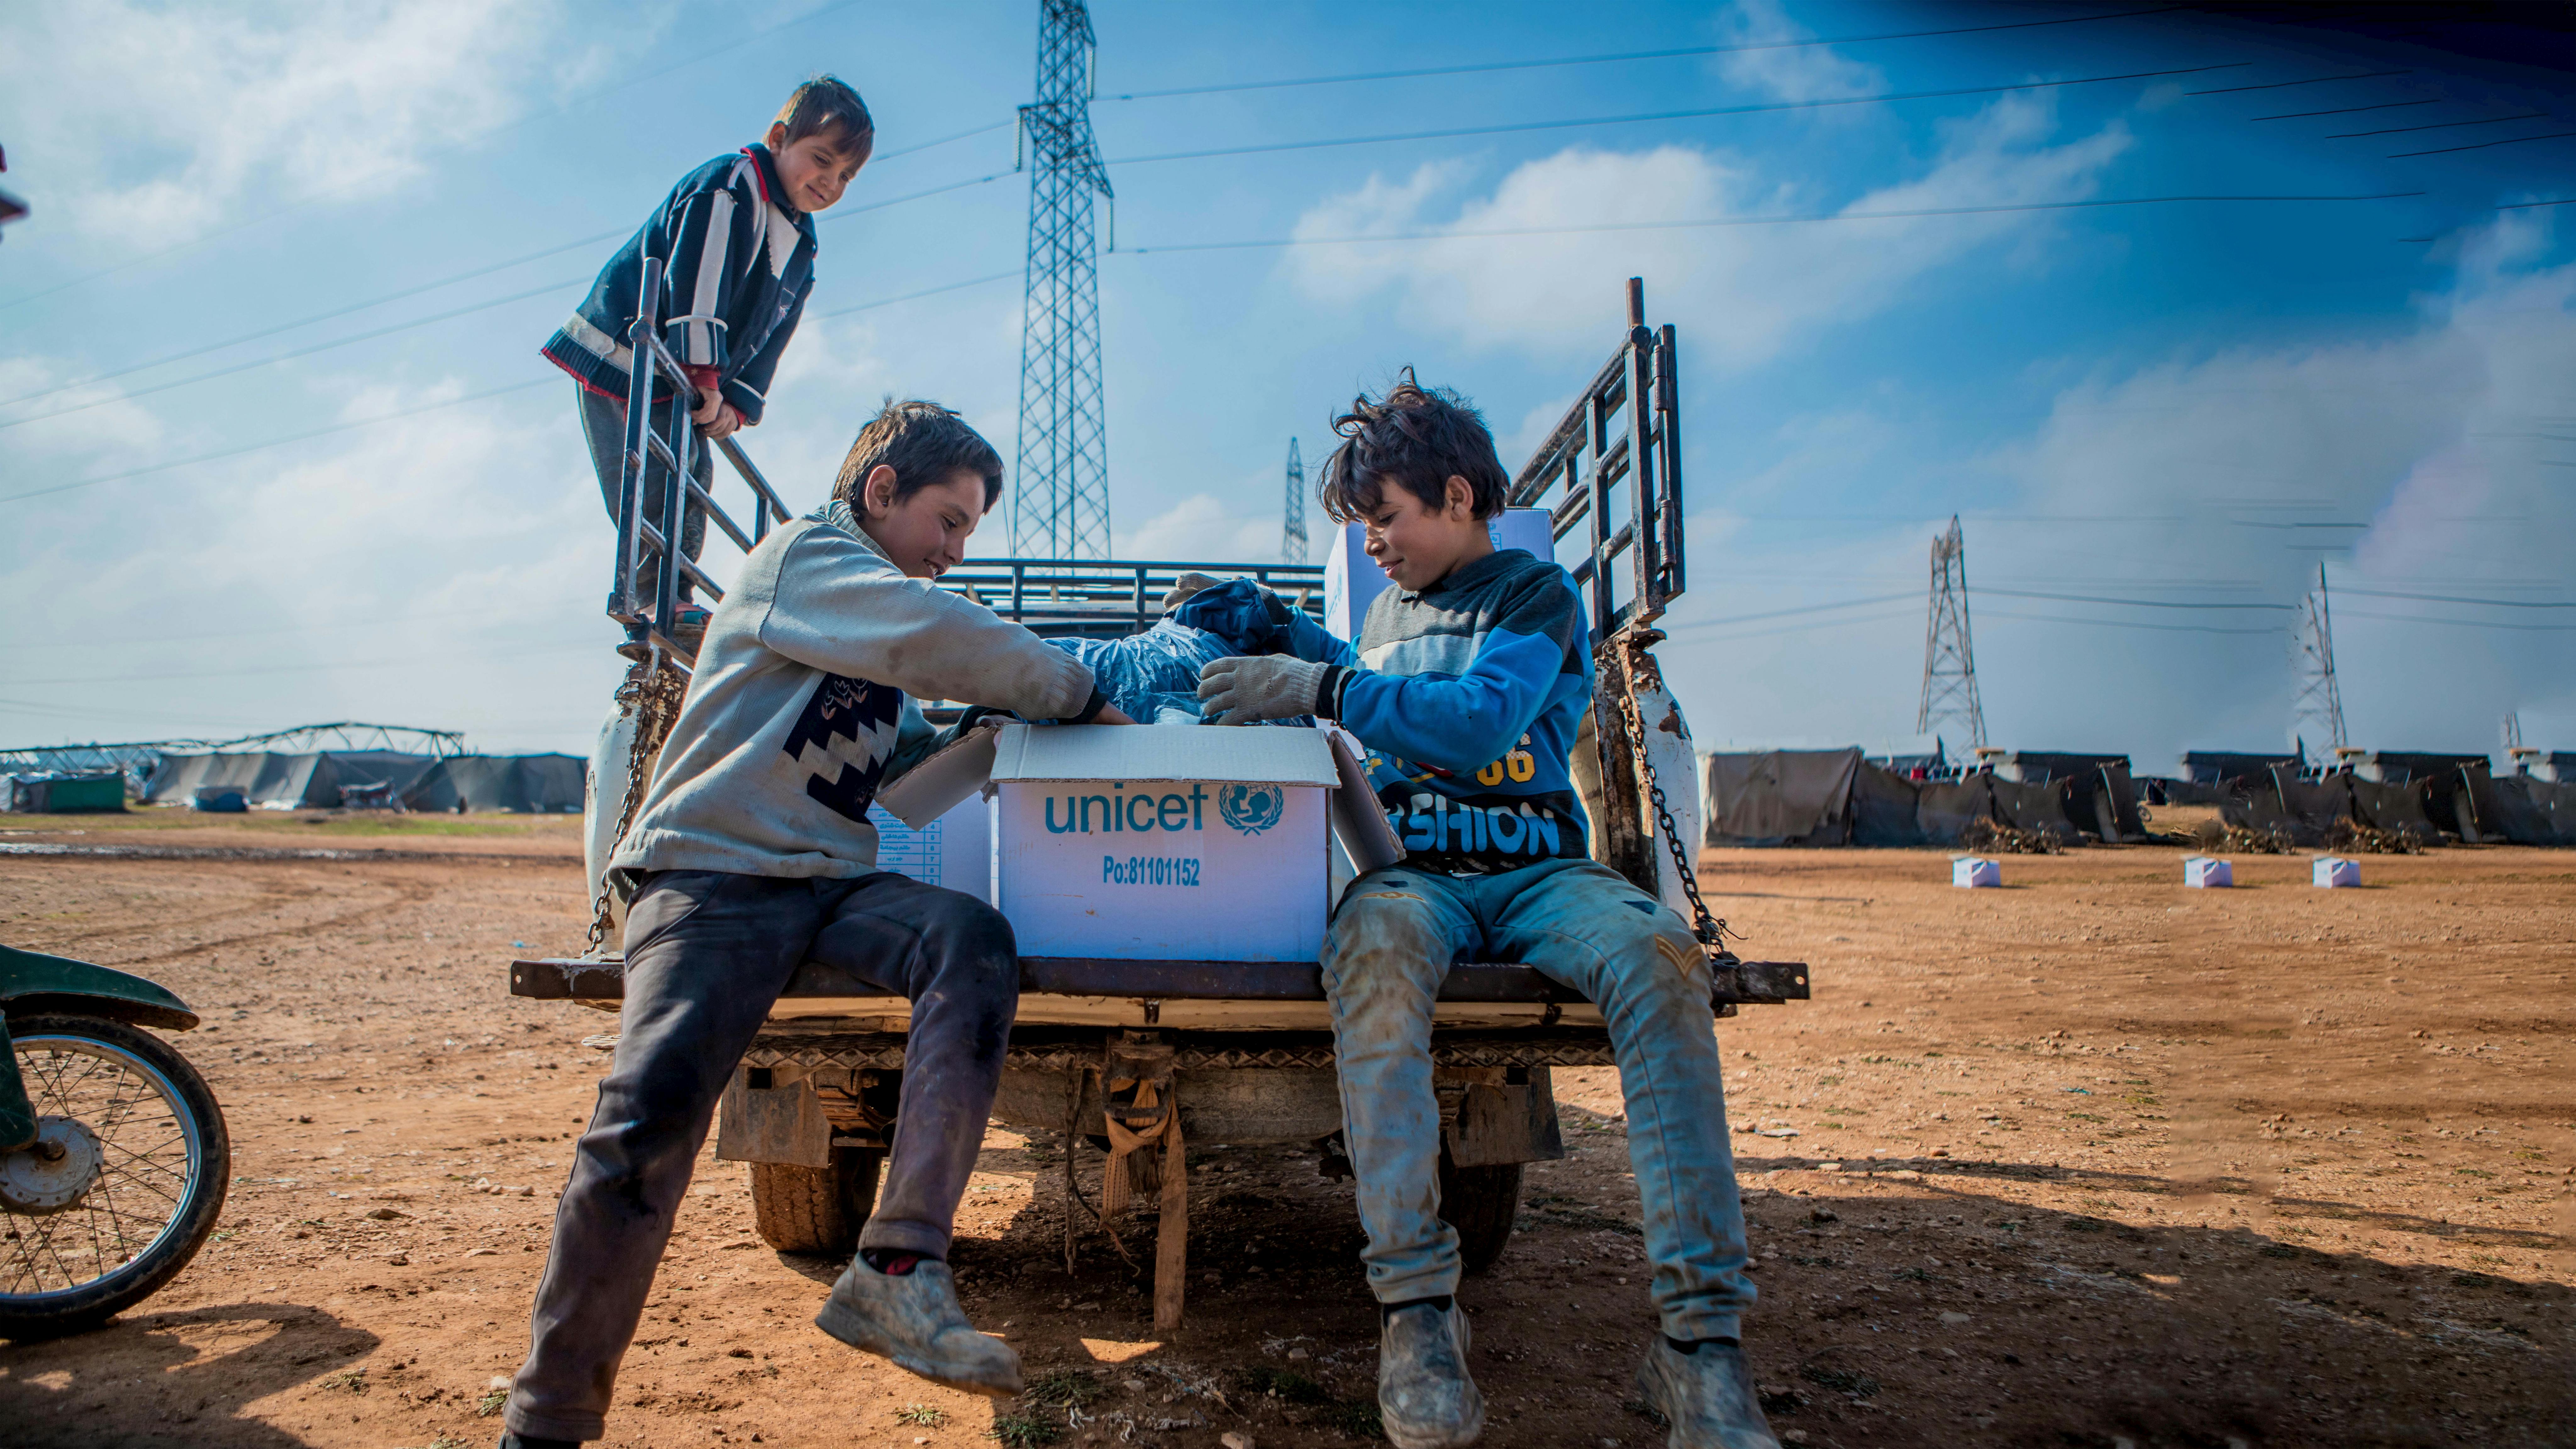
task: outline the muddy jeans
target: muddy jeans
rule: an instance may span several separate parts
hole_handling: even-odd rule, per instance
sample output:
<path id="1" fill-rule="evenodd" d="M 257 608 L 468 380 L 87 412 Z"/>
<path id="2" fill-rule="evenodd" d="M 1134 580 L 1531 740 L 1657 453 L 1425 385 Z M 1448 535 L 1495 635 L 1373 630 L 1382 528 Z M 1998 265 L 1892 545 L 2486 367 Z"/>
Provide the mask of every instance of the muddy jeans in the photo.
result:
<path id="1" fill-rule="evenodd" d="M 1361 876 L 1344 891 L 1321 960 L 1336 1038 L 1345 1139 L 1368 1243 L 1363 1256 L 1374 1297 L 1386 1304 L 1455 1293 L 1461 1272 L 1457 1234 L 1437 1216 L 1441 1122 L 1428 1046 L 1435 996 L 1453 961 L 1474 960 L 1525 963 L 1599 1006 L 1607 1025 L 1624 1092 L 1632 1166 L 1642 1202 L 1645 1247 L 1653 1268 L 1651 1295 L 1666 1334 L 1679 1339 L 1737 1337 L 1741 1315 L 1755 1299 L 1726 1120 L 1706 958 L 1681 919 L 1603 865 L 1561 859 L 1485 877 L 1456 877 L 1395 866 Z"/>
<path id="2" fill-rule="evenodd" d="M 584 435 L 613 527 L 618 521 L 624 434 L 628 411 L 624 398 L 608 398 L 584 388 L 579 390 L 578 408 Z M 670 468 L 648 451 L 644 477 L 643 518 L 660 529 Z M 684 523 L 681 542 L 683 554 L 693 562 L 702 556 L 707 525 L 704 507 L 684 492 Z M 658 596 L 659 564 L 638 535 L 637 594 L 647 615 L 652 611 Z M 712 491 L 712 464 L 714 445 L 698 438 L 690 471 L 699 485 Z M 679 582 L 677 597 L 684 602 L 690 600 L 694 584 L 684 575 Z M 656 404 L 655 422 L 664 422 L 667 403 Z"/>
<path id="3" fill-rule="evenodd" d="M 912 1000 L 896 1137 L 862 1245 L 943 1257 L 984 1134 L 1018 1000 L 1018 960 L 1006 919 L 973 897 L 884 872 L 852 880 L 771 878 L 707 872 L 665 872 L 649 876 L 628 913 L 625 991 L 618 1043 L 592 1119 L 578 1146 L 532 1316 L 531 1349 L 508 1398 L 505 1424 L 523 1436 L 599 1439 L 618 1366 L 633 1336 L 720 1095 L 791 973 L 806 959 L 825 962 Z"/>

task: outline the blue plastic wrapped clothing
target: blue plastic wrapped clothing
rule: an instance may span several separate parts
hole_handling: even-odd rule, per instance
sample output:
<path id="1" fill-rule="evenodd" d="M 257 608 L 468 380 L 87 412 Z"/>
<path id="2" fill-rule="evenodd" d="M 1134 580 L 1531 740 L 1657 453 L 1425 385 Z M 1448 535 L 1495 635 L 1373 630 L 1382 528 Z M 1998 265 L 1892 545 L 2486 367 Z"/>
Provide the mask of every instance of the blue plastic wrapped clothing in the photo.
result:
<path id="1" fill-rule="evenodd" d="M 1202 590 L 1142 634 L 1109 640 L 1061 638 L 1046 641 L 1074 655 L 1093 671 L 1096 681 L 1117 708 L 1141 723 L 1184 723 L 1200 717 L 1196 693 L 1200 671 L 1206 664 L 1225 657 L 1287 653 L 1309 661 L 1351 663 L 1347 644 L 1252 580 L 1237 579 Z"/>

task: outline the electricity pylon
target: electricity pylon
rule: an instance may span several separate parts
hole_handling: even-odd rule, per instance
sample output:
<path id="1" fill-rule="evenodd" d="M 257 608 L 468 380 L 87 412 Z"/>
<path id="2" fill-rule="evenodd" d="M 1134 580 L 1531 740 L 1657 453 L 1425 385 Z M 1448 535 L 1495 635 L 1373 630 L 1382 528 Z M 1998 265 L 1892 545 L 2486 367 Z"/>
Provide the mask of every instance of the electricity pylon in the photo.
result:
<path id="1" fill-rule="evenodd" d="M 1022 558 L 1106 558 L 1110 544 L 1094 230 L 1094 196 L 1114 198 L 1088 117 L 1097 43 L 1084 0 L 1041 0 L 1035 103 L 1019 108 L 1021 138 L 1032 173 L 1027 239 L 1018 467 L 1011 527 L 1013 553 Z"/>
<path id="2" fill-rule="evenodd" d="M 1307 562 L 1310 547 L 1306 524 L 1305 475 L 1298 441 L 1292 437 L 1287 457 L 1282 552 L 1282 563 L 1301 564 Z"/>
<path id="3" fill-rule="evenodd" d="M 1942 719 L 1960 719 L 1967 725 L 1972 749 L 1985 747 L 1987 739 L 1973 661 L 1964 559 L 1964 542 L 1959 519 L 1954 515 L 1947 529 L 1932 545 L 1926 651 L 1917 733 L 1932 733 Z"/>
<path id="4" fill-rule="evenodd" d="M 2319 563 L 2317 587 L 2302 601 L 2296 644 L 2297 677 L 2292 726 L 2294 737 L 2304 738 L 2303 725 L 2313 720 L 2327 733 L 2330 750 L 2342 750 L 2348 743 L 2334 660 L 2330 612 L 2325 567 Z"/>

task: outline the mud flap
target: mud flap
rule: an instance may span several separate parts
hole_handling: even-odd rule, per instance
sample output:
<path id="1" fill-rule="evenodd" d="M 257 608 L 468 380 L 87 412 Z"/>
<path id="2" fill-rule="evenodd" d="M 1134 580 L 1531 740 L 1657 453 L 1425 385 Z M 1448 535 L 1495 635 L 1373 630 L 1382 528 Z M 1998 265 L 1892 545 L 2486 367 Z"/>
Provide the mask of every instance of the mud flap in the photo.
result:
<path id="1" fill-rule="evenodd" d="M 720 1100 L 716 1158 L 727 1161 L 776 1163 L 818 1168 L 830 1166 L 832 1128 L 812 1080 L 802 1079 L 781 1085 L 767 1085 L 768 1069 L 738 1067 Z"/>
<path id="2" fill-rule="evenodd" d="M 1453 1116 L 1444 1127 L 1444 1138 L 1451 1160 L 1459 1167 L 1497 1166 L 1564 1158 L 1565 1152 L 1553 1097 L 1550 1068 L 1540 1066 L 1525 1068 L 1467 1069 L 1500 1077 L 1502 1081 L 1468 1081 Z"/>

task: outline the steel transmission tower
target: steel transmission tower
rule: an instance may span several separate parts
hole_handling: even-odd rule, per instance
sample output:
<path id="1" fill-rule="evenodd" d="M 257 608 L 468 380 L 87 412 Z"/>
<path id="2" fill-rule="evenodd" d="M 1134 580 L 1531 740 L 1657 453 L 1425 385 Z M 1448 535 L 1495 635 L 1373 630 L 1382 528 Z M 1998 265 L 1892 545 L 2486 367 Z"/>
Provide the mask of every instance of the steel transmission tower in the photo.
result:
<path id="1" fill-rule="evenodd" d="M 2313 720 L 2326 732 L 2329 750 L 2340 750 L 2348 744 L 2333 654 L 2330 610 L 2324 565 L 2320 562 L 2317 587 L 2302 601 L 2296 645 L 2297 684 L 2293 710 L 2293 734 L 2303 739 L 2302 726 Z"/>
<path id="2" fill-rule="evenodd" d="M 1957 718 L 1967 725 L 1972 749 L 1985 747 L 1987 739 L 1973 661 L 1964 559 L 1964 542 L 1959 519 L 1954 515 L 1946 532 L 1933 542 L 1930 561 L 1930 584 L 1926 651 L 1917 732 L 1932 733 L 1940 721 Z"/>
<path id="3" fill-rule="evenodd" d="M 1041 0 L 1035 103 L 1019 109 L 1022 140 L 1032 172 L 1027 242 L 1018 467 L 1011 528 L 1013 553 L 1022 558 L 1105 558 L 1109 550 L 1109 520 L 1094 238 L 1094 196 L 1113 197 L 1089 118 L 1096 40 L 1084 0 Z"/>
<path id="4" fill-rule="evenodd" d="M 1305 474 L 1298 441 L 1292 437 L 1287 457 L 1282 552 L 1282 563 L 1302 564 L 1308 561 L 1310 544 L 1306 524 Z"/>

